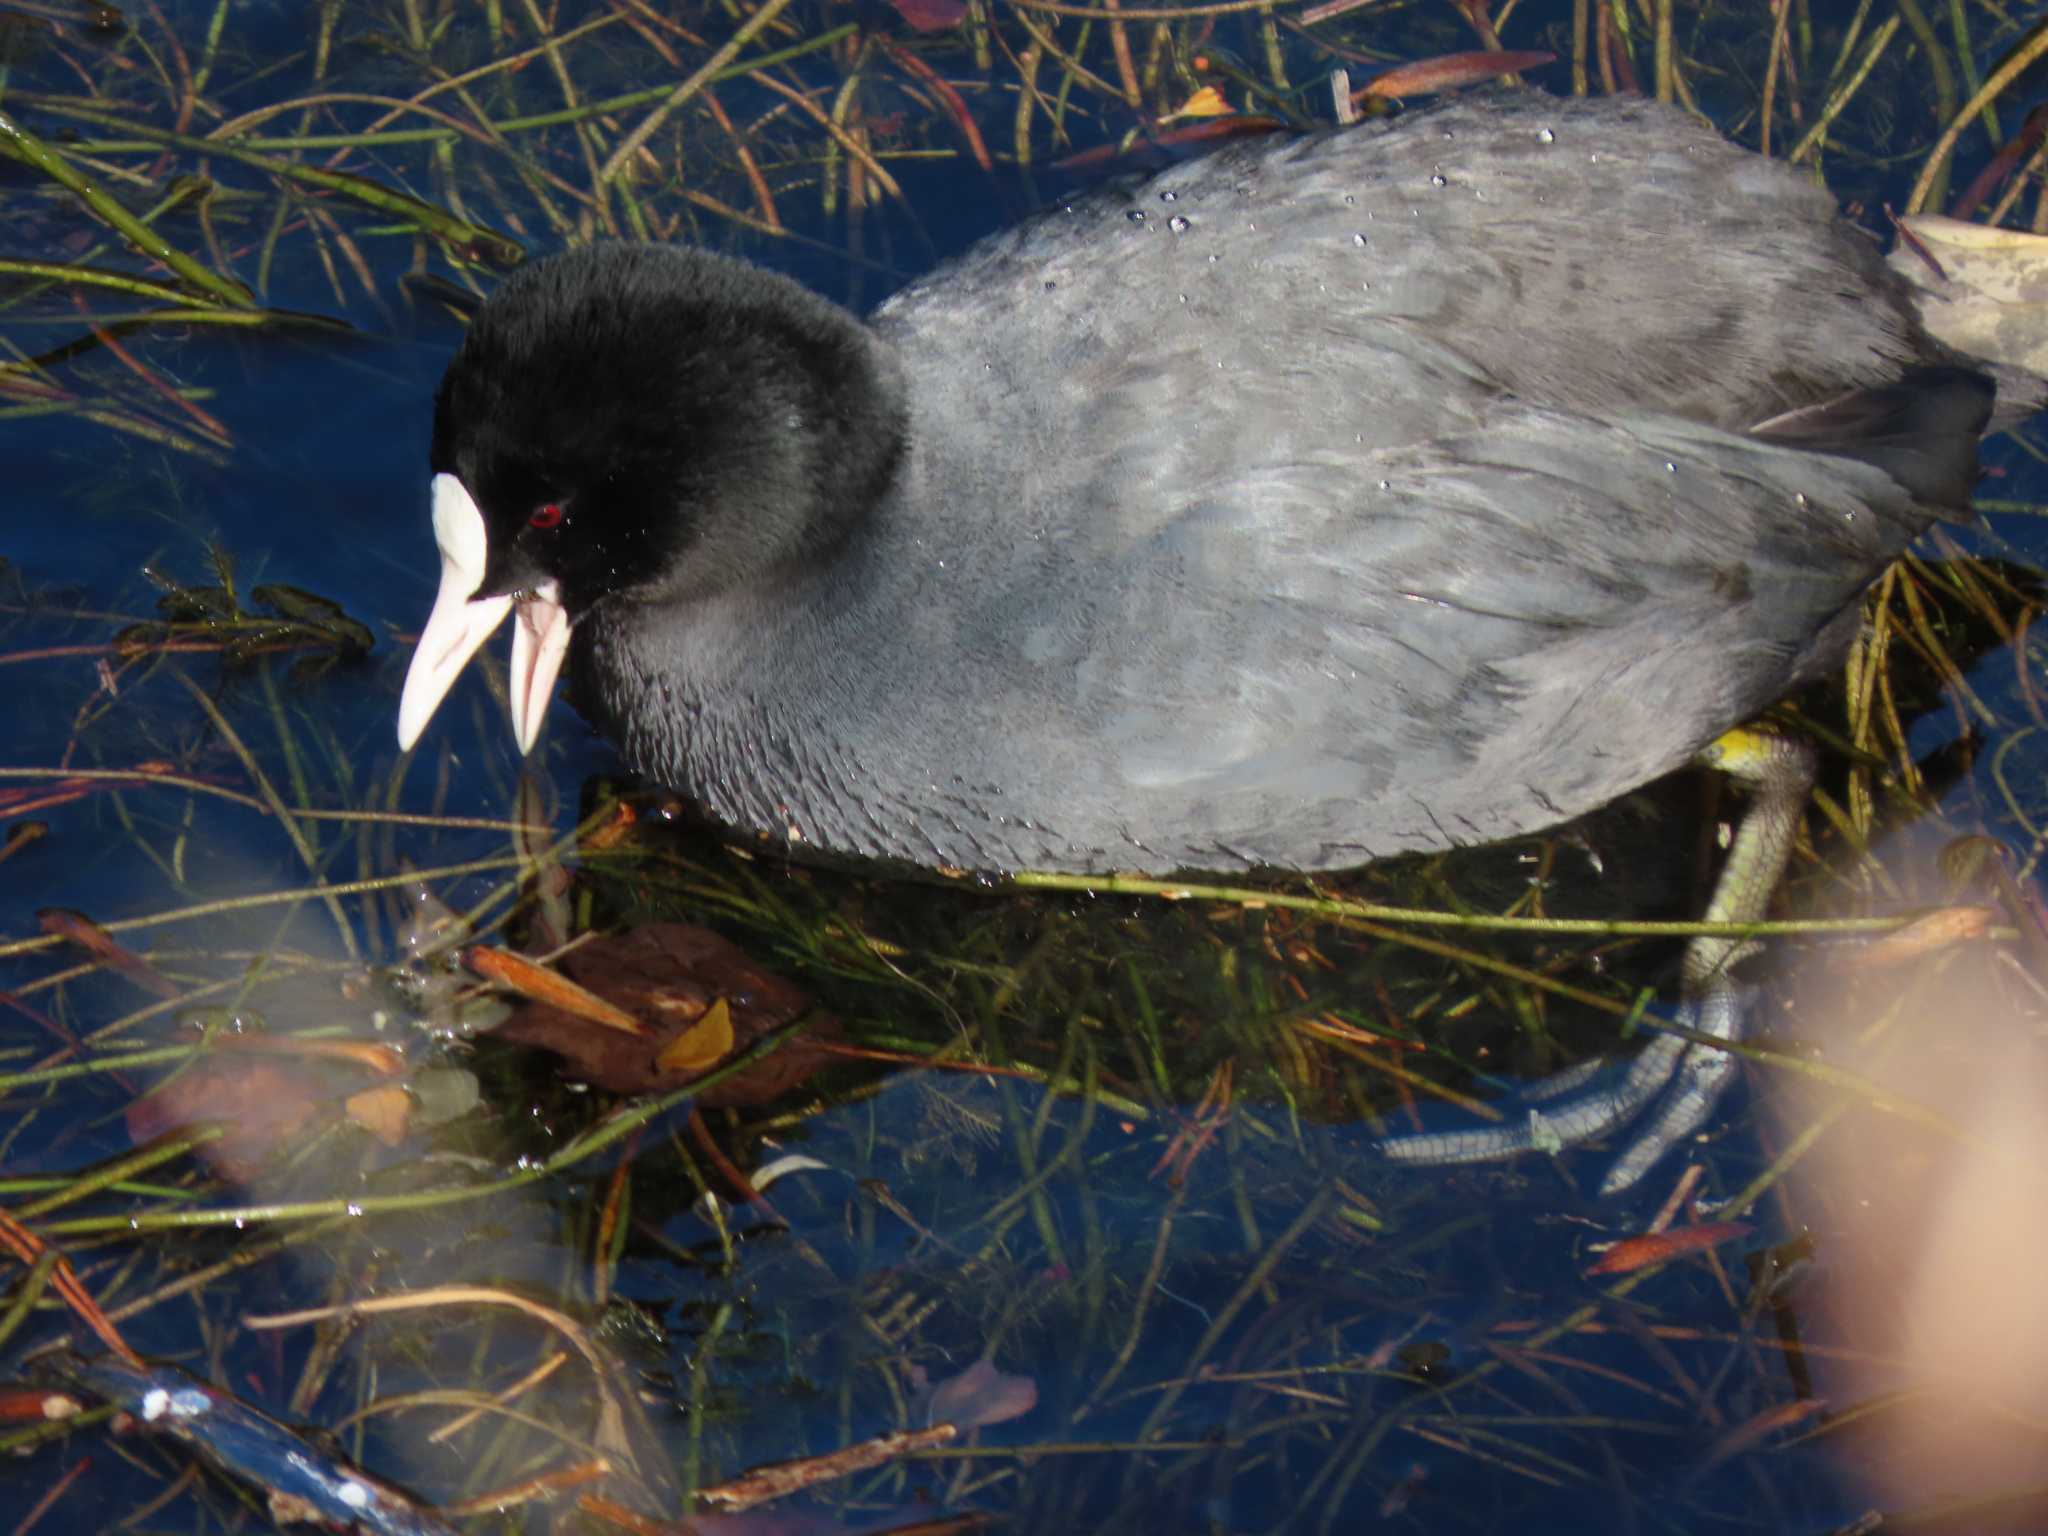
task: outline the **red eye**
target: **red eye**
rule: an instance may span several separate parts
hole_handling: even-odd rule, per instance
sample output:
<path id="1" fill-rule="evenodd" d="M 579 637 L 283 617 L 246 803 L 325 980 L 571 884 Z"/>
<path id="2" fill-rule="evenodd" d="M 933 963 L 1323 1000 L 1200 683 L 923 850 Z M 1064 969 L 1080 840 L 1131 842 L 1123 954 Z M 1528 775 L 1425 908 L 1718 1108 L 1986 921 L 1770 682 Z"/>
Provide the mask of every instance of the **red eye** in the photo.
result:
<path id="1" fill-rule="evenodd" d="M 559 527 L 565 519 L 565 510 L 559 502 L 547 502 L 536 509 L 530 514 L 529 523 L 534 529 L 549 530 Z"/>

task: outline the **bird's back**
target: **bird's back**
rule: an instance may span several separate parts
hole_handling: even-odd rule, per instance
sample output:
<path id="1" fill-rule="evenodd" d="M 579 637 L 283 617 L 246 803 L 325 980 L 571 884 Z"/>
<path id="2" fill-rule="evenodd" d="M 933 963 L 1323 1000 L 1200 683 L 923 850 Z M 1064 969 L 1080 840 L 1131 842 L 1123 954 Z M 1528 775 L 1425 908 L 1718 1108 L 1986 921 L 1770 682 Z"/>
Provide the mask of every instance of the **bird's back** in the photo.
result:
<path id="1" fill-rule="evenodd" d="M 1746 429 L 1948 359 L 1919 329 L 1904 289 L 1818 190 L 1663 108 L 1495 94 L 1391 123 L 1237 146 L 1123 191 L 1096 194 L 987 242 L 884 305 L 874 321 L 909 377 L 912 437 L 903 476 L 872 532 L 782 638 L 772 706 L 808 758 L 776 784 L 740 786 L 813 842 L 978 868 L 1338 866 L 1389 853 L 1517 834 L 1586 810 L 1665 771 L 1824 661 L 1845 632 L 1839 621 L 1879 566 L 1964 492 L 1981 414 L 1967 375 L 1927 374 L 1928 390 L 1961 392 L 1931 418 L 1941 472 L 1910 492 L 1827 415 L 1796 444 Z"/>

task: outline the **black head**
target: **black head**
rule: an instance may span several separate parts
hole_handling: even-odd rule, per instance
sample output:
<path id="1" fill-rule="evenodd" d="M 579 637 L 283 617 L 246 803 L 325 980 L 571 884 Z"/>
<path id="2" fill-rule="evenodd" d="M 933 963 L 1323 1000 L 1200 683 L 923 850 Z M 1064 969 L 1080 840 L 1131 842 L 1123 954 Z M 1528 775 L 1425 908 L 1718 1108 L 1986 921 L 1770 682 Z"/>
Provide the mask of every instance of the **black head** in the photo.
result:
<path id="1" fill-rule="evenodd" d="M 513 592 L 554 579 L 572 622 L 613 593 L 645 601 L 684 600 L 723 591 L 829 555 L 885 491 L 900 457 L 905 433 L 902 384 L 886 347 L 849 314 L 788 280 L 730 259 L 674 246 L 612 244 L 565 252 L 518 271 L 481 307 L 437 394 L 431 467 L 465 483 L 486 520 L 489 557 L 480 596 Z"/>

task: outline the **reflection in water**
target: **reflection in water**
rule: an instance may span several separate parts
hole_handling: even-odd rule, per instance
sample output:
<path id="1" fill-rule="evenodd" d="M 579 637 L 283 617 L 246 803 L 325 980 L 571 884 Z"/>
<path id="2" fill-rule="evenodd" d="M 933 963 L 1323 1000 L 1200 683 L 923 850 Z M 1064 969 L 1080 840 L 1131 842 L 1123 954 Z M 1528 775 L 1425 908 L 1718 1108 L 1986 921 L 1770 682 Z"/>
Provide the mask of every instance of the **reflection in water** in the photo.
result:
<path id="1" fill-rule="evenodd" d="M 1786 1211 L 1813 1236 L 1814 1269 L 1793 1294 L 1809 1342 L 1813 1387 L 1841 1420 L 1825 1439 L 1875 1507 L 1895 1511 L 1978 1508 L 1968 1529 L 2039 1528 L 2024 1493 L 2039 1486 L 2048 1397 L 2048 1297 L 2039 1281 L 2048 1253 L 2041 1222 L 2041 1170 L 2048 1165 L 2048 1006 L 2013 952 L 1982 942 L 1948 949 L 1904 971 L 1860 969 L 1854 952 L 1806 966 L 1797 984 L 1796 1036 L 1823 1059 L 1879 1086 L 1831 1091 L 1791 1070 L 1768 1071 L 1766 1103 L 1787 1147 L 1818 1135 L 1787 1181 Z M 1886 862 L 1897 871 L 1917 867 L 1894 848 Z"/>

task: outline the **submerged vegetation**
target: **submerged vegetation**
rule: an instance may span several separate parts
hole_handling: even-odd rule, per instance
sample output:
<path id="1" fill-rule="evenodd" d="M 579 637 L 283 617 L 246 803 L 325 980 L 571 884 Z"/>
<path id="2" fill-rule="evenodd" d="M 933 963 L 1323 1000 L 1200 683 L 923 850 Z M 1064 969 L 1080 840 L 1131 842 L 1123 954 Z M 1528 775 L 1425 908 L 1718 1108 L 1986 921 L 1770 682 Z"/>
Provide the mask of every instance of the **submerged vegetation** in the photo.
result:
<path id="1" fill-rule="evenodd" d="M 2036 441 L 2025 427 L 1992 451 L 1986 529 L 1944 531 L 1884 577 L 1845 676 L 1780 712 L 1829 758 L 1756 982 L 1755 1095 L 1659 1184 L 1663 1213 L 1598 1205 L 1571 1159 L 1429 1175 L 1365 1157 L 1373 1133 L 1449 1112 L 1495 1116 L 1514 1085 L 1658 1027 L 1730 806 L 1686 775 L 1543 839 L 1372 869 L 1317 887 L 1036 879 L 999 887 L 815 867 L 723 840 L 565 730 L 524 766 L 484 707 L 421 760 L 394 760 L 389 722 L 422 586 L 390 591 L 391 548 L 425 544 L 413 486 L 431 381 L 470 302 L 525 253 L 598 237 L 674 239 L 745 252 L 857 305 L 1069 189 L 1229 135 L 1329 120 L 1335 69 L 1366 113 L 1421 85 L 1394 67 L 1498 48 L 1552 90 L 1643 90 L 1706 113 L 1742 143 L 1807 164 L 1852 206 L 1956 206 L 2044 229 L 2040 136 L 2014 105 L 2048 36 L 1992 4 L 1469 4 L 914 0 L 89 4 L 0 0 L 0 418 L 12 466 L 0 628 L 14 742 L 0 776 L 0 1430 L 13 1529 L 216 1529 L 320 1507 L 279 1501 L 279 1457 L 365 1467 L 469 1530 L 661 1531 L 721 1511 L 727 1529 L 1347 1529 L 1361 1523 L 1829 1530 L 2038 1523 L 2041 1416 L 2029 1337 L 1962 1280 L 2030 1264 L 2007 1244 L 2031 1210 L 1967 1204 L 1956 1169 L 2028 1189 L 2041 1078 L 2043 693 L 2034 670 Z M 248 1437 L 112 1437 L 106 1421 L 139 1372 L 156 1384 L 210 1382 Z M 1884 1459 L 1914 1480 L 1858 1482 Z"/>

